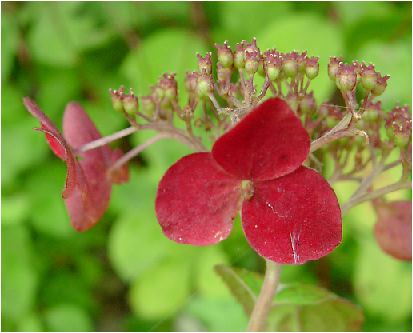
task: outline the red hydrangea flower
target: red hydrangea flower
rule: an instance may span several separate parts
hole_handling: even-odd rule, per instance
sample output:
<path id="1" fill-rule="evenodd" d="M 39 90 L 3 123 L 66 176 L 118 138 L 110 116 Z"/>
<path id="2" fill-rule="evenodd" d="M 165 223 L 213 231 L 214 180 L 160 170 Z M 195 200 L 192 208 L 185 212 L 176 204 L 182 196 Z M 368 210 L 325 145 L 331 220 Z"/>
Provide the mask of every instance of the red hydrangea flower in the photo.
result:
<path id="1" fill-rule="evenodd" d="M 234 218 L 242 207 L 242 226 L 247 239 L 254 250 L 267 259 L 284 264 L 301 264 L 309 260 L 315 260 L 330 253 L 341 241 L 342 236 L 341 223 L 341 212 L 335 193 L 320 174 L 302 165 L 309 153 L 310 139 L 301 122 L 284 101 L 277 97 L 266 101 L 250 112 L 234 127 L 216 141 L 211 152 L 195 153 L 184 157 L 168 169 L 159 184 L 156 201 L 156 211 L 158 220 L 165 235 L 178 243 L 198 245 L 207 245 L 216 243 L 224 239 L 229 235 Z M 246 195 L 244 184 L 248 185 L 250 194 Z"/>
<path id="2" fill-rule="evenodd" d="M 66 184 L 62 195 L 73 227 L 78 231 L 86 231 L 97 223 L 108 207 L 112 183 L 121 183 L 128 180 L 128 172 L 127 165 L 113 174 L 107 175 L 107 169 L 123 154 L 119 149 L 113 150 L 105 146 L 78 154 L 79 160 L 74 156 L 74 151 L 83 145 L 101 137 L 100 133 L 79 104 L 70 102 L 65 109 L 63 120 L 64 137 L 51 121 L 39 108 L 33 101 L 26 97 L 23 101 L 28 111 L 39 120 L 41 127 L 36 130 L 44 132 L 48 143 L 53 152 L 67 164 L 67 171 Z"/>

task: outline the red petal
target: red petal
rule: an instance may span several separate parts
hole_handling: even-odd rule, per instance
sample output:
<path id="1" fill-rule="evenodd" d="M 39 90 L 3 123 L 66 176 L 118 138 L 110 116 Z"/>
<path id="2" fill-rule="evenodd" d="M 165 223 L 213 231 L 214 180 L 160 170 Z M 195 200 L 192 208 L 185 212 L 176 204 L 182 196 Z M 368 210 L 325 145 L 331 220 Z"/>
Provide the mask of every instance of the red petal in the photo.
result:
<path id="1" fill-rule="evenodd" d="M 81 170 L 78 179 L 78 190 L 75 195 L 67 200 L 66 205 L 68 209 L 72 224 L 76 230 L 81 231 L 87 230 L 97 223 L 106 210 L 109 204 L 111 190 L 111 186 L 110 182 L 106 176 L 107 166 L 107 162 L 104 148 L 92 149 L 81 154 L 81 159 L 79 163 Z M 66 108 L 63 119 L 63 125 L 64 135 L 68 143 L 76 149 L 89 142 L 101 138 L 100 134 L 93 123 L 84 111 L 82 107 L 75 103 L 69 103 Z"/>
<path id="2" fill-rule="evenodd" d="M 63 137 L 59 131 L 49 118 L 44 114 L 36 104 L 36 103 L 29 98 L 24 96 L 23 100 L 24 104 L 29 112 L 36 118 L 38 119 L 41 125 L 41 129 L 45 134 L 50 147 L 57 156 L 63 160 L 66 160 L 66 147 L 64 147 L 63 142 L 65 141 Z"/>
<path id="3" fill-rule="evenodd" d="M 375 206 L 378 216 L 378 221 L 375 226 L 374 230 L 377 241 L 382 250 L 388 254 L 398 259 L 409 261 L 411 261 L 412 257 L 412 203 L 409 201 L 394 201 L 396 202 L 384 203 L 377 203 Z"/>
<path id="4" fill-rule="evenodd" d="M 212 154 L 216 161 L 228 172 L 241 179 L 268 180 L 276 178 L 292 172 L 299 167 L 308 156 L 310 145 L 310 139 L 299 118 L 295 115 L 284 101 L 278 98 L 272 98 L 261 104 L 246 116 L 232 129 L 218 139 L 213 147 Z"/>
<path id="5" fill-rule="evenodd" d="M 244 202 L 242 210 L 243 226 L 247 239 L 253 248 L 262 256 L 278 263 L 287 264 L 302 264 L 309 260 L 315 260 L 330 253 L 342 240 L 341 219 L 341 213 L 335 193 L 321 175 L 312 170 L 305 167 L 301 167 L 294 172 L 288 175 L 274 180 L 255 183 L 254 194 L 250 200 Z"/>
<path id="6" fill-rule="evenodd" d="M 80 161 L 82 162 L 78 164 L 78 183 L 72 195 L 64 200 L 66 205 L 72 226 L 79 232 L 88 230 L 92 227 L 101 219 L 107 208 L 109 203 L 111 188 L 110 183 L 106 181 L 100 181 L 95 177 L 88 177 L 85 171 L 93 172 L 93 166 L 88 166 L 84 164 L 89 162 Z"/>
<path id="7" fill-rule="evenodd" d="M 195 153 L 184 157 L 170 167 L 163 177 L 159 184 L 156 201 L 156 215 L 165 235 L 169 238 L 179 243 L 198 245 L 207 245 L 216 243 L 226 238 L 229 234 L 232 227 L 232 222 L 240 208 L 241 192 L 241 182 L 225 172 L 215 161 L 210 153 Z"/>
<path id="8" fill-rule="evenodd" d="M 74 148 L 77 149 L 90 142 L 101 138 L 101 134 L 83 109 L 79 104 L 72 102 L 67 105 L 64 115 L 63 124 L 63 129 L 64 135 L 69 144 Z M 99 165 L 102 172 L 106 174 L 106 170 L 112 166 L 114 162 L 122 156 L 123 152 L 119 149 L 113 150 L 107 145 L 91 150 L 79 155 L 85 159 L 92 159 Z M 114 183 L 122 183 L 127 181 L 129 177 L 127 164 L 126 164 L 116 172 L 111 174 L 109 180 Z"/>
<path id="9" fill-rule="evenodd" d="M 39 120 L 42 127 L 36 130 L 42 131 L 45 135 L 48 143 L 53 152 L 60 158 L 66 162 L 67 166 L 67 170 L 66 183 L 65 188 L 62 194 L 63 198 L 69 197 L 72 193 L 76 185 L 76 166 L 77 162 L 64 138 L 56 127 L 51 121 L 39 108 L 36 103 L 27 97 L 24 97 L 23 101 L 28 111 Z"/>

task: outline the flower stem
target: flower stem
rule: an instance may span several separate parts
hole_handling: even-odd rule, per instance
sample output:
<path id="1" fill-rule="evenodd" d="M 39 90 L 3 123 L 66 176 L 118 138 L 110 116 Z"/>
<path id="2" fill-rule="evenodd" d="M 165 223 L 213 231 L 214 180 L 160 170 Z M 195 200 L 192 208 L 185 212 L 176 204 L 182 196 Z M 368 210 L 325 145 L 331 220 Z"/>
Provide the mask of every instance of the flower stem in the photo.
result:
<path id="1" fill-rule="evenodd" d="M 81 153 L 94 149 L 98 148 L 128 135 L 135 133 L 138 129 L 138 128 L 132 126 L 124 129 L 113 134 L 90 142 L 86 144 L 81 147 L 76 151 L 77 153 Z"/>
<path id="2" fill-rule="evenodd" d="M 273 299 L 274 296 L 279 283 L 280 269 L 281 267 L 272 261 L 266 260 L 266 270 L 263 284 L 259 295 L 256 302 L 253 310 L 251 314 L 250 319 L 248 326 L 248 331 L 255 332 L 264 331 L 267 323 L 267 317 L 271 308 Z"/>
<path id="3" fill-rule="evenodd" d="M 160 140 L 171 136 L 165 133 L 161 133 L 153 137 L 142 144 L 129 151 L 129 152 L 125 154 L 119 159 L 114 163 L 108 171 L 109 173 L 119 168 L 133 158 L 150 146 Z"/>
<path id="4" fill-rule="evenodd" d="M 363 202 L 373 200 L 389 193 L 399 190 L 404 189 L 408 189 L 412 187 L 412 184 L 409 182 L 405 182 L 401 181 L 373 191 L 372 192 L 368 192 L 358 196 L 355 196 L 342 206 L 342 213 L 344 214 L 351 208 Z"/>

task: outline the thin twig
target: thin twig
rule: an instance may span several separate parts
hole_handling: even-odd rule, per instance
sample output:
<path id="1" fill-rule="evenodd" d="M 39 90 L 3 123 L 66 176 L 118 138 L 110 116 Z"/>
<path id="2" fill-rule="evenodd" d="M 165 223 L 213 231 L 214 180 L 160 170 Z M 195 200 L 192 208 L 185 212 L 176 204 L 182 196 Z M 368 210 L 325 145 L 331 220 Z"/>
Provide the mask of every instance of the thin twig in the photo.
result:
<path id="1" fill-rule="evenodd" d="M 323 136 L 313 141 L 311 144 L 310 152 L 313 152 L 326 145 L 331 142 L 343 137 L 359 135 L 357 136 L 365 136 L 368 141 L 368 137 L 366 133 L 357 129 L 353 128 L 348 128 L 350 129 L 346 129 L 335 132 L 330 132 Z"/>
<path id="2" fill-rule="evenodd" d="M 114 171 L 122 166 L 147 148 L 158 141 L 171 136 L 166 133 L 162 133 L 153 137 L 142 144 L 129 151 L 129 152 L 125 154 L 120 158 L 109 168 L 108 173 L 110 173 Z"/>
<path id="3" fill-rule="evenodd" d="M 372 200 L 380 197 L 389 193 L 394 192 L 398 190 L 411 188 L 412 184 L 409 182 L 398 182 L 388 186 L 372 191 L 351 199 L 341 207 L 342 213 L 344 214 L 351 208 L 363 202 Z"/>
<path id="4" fill-rule="evenodd" d="M 78 149 L 76 151 L 77 154 L 101 147 L 116 140 L 134 133 L 139 130 L 138 129 L 138 128 L 133 126 L 122 130 L 113 134 L 90 142 L 82 146 Z"/>

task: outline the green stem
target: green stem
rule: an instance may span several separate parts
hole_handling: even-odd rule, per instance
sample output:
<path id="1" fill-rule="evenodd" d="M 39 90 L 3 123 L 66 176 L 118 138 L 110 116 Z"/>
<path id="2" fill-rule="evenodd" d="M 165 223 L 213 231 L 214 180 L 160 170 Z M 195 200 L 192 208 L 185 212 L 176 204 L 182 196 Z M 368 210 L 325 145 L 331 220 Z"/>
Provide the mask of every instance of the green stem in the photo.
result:
<path id="1" fill-rule="evenodd" d="M 267 318 L 272 305 L 273 298 L 276 292 L 279 283 L 280 269 L 281 267 L 272 261 L 266 260 L 266 270 L 263 284 L 259 295 L 256 302 L 253 310 L 251 314 L 250 319 L 248 326 L 248 331 L 255 332 L 264 331 L 266 327 L 267 322 Z"/>

